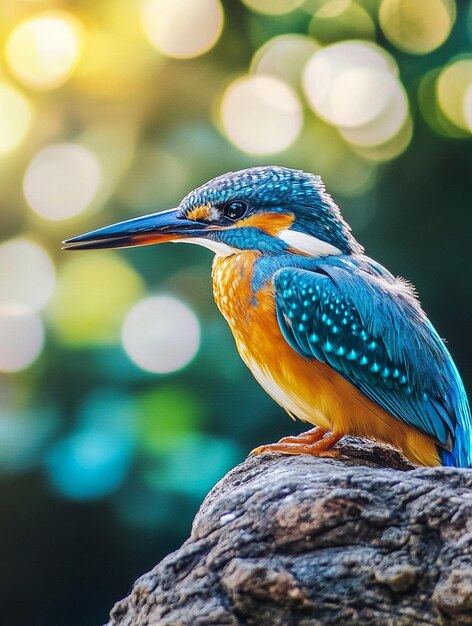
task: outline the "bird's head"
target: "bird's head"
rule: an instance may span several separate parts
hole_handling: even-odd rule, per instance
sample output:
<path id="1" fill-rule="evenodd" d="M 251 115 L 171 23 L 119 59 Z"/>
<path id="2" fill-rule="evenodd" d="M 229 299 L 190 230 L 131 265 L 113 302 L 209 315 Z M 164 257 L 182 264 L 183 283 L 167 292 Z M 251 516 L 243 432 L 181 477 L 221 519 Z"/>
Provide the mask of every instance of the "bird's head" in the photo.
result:
<path id="1" fill-rule="evenodd" d="M 326 192 L 320 177 L 302 171 L 273 166 L 265 166 L 246 169 L 217 177 L 191 192 L 185 197 L 177 208 L 117 223 L 65 241 L 64 249 L 90 249 L 123 247 L 154 244 L 168 241 L 195 243 L 209 248 L 222 257 L 248 250 L 269 254 L 291 253 L 317 257 L 362 252 L 361 248 L 352 235 L 337 206 Z"/>

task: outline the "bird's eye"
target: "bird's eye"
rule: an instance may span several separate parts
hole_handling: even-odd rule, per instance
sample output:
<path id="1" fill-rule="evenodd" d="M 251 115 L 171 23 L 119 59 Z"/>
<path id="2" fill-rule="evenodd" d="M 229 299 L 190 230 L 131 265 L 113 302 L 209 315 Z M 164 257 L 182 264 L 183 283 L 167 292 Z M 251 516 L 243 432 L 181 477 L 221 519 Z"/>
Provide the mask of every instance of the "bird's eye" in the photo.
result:
<path id="1" fill-rule="evenodd" d="M 226 203 L 223 207 L 223 213 L 225 217 L 231 220 L 235 220 L 239 219 L 244 216 L 248 208 L 247 202 L 241 201 L 231 201 Z"/>

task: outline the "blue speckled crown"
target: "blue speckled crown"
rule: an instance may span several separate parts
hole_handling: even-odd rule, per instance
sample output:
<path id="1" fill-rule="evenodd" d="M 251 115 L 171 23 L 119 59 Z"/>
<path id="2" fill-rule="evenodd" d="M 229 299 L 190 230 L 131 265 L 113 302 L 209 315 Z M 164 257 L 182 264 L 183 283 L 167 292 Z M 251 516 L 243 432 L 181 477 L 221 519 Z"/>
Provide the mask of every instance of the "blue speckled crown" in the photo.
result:
<path id="1" fill-rule="evenodd" d="M 338 207 L 326 190 L 321 178 L 317 175 L 299 170 L 275 166 L 261 166 L 228 173 L 213 179 L 188 194 L 180 204 L 181 215 L 185 215 L 195 207 L 206 204 L 217 206 L 231 200 L 243 200 L 251 204 L 251 213 L 272 211 L 281 212 L 294 212 L 295 222 L 292 228 L 316 237 L 337 247 L 344 253 L 362 253 L 362 248 L 352 235 L 349 225 L 345 222 Z"/>

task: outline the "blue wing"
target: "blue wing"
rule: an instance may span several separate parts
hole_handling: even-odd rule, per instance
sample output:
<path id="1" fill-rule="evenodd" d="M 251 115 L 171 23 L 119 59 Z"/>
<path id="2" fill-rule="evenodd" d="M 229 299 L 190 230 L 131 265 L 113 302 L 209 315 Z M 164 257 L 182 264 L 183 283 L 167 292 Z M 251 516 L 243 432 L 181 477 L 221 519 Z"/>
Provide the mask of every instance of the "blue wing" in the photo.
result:
<path id="1" fill-rule="evenodd" d="M 278 321 L 285 339 L 300 354 L 327 363 L 367 396 L 398 419 L 428 435 L 448 451 L 453 446 L 458 418 L 467 436 L 462 443 L 462 464 L 470 461 L 470 411 L 460 377 L 444 344 L 423 312 L 408 285 L 394 278 L 379 266 L 369 265 L 369 271 L 327 263 L 317 265 L 314 270 L 282 269 L 276 272 L 273 279 Z"/>

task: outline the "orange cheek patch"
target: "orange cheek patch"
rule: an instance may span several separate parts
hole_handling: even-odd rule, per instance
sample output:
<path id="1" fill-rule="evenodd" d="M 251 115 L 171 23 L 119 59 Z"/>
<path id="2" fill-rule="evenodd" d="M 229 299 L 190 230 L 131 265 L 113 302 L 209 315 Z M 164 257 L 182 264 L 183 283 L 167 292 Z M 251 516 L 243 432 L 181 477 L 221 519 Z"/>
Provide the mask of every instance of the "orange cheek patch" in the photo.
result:
<path id="1" fill-rule="evenodd" d="M 294 222 L 295 218 L 294 213 L 282 213 L 271 212 L 267 213 L 261 213 L 255 214 L 245 219 L 239 221 L 234 224 L 235 228 L 250 227 L 254 227 L 263 231 L 272 236 L 277 236 L 282 231 L 290 228 Z"/>
<path id="2" fill-rule="evenodd" d="M 210 213 L 210 205 L 202 205 L 194 208 L 187 214 L 186 219 L 196 221 L 201 220 L 205 220 L 209 219 Z"/>

